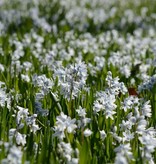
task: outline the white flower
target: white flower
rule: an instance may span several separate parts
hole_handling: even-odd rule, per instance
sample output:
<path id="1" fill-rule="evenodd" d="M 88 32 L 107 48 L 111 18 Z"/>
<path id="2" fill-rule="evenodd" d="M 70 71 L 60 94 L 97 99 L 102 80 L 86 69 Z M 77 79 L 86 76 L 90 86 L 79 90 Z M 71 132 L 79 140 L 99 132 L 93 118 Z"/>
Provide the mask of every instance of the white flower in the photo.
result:
<path id="1" fill-rule="evenodd" d="M 70 144 L 71 143 L 60 142 L 58 145 L 58 150 L 61 155 L 65 158 L 66 158 L 66 159 L 69 163 L 72 159 L 72 156 L 73 150 Z"/>
<path id="2" fill-rule="evenodd" d="M 32 79 L 34 86 L 36 86 L 40 88 L 41 88 L 42 93 L 44 93 L 44 95 L 48 93 L 52 87 L 53 85 L 53 81 L 45 76 L 44 74 L 39 76 L 38 77 L 35 73 L 32 78 Z"/>
<path id="3" fill-rule="evenodd" d="M 119 78 L 117 77 L 113 78 L 112 75 L 112 74 L 109 70 L 107 74 L 106 80 L 108 87 L 107 89 L 106 89 L 108 93 L 116 95 L 120 94 L 118 93 L 120 92 L 124 94 L 127 92 L 127 88 L 125 86 L 123 82 L 119 82 Z"/>
<path id="4" fill-rule="evenodd" d="M 14 128 L 13 128 L 9 130 L 9 137 L 15 136 L 13 135 L 15 134 L 17 130 Z"/>
<path id="5" fill-rule="evenodd" d="M 4 72 L 5 69 L 3 65 L 0 63 L 0 71 L 3 72 Z"/>
<path id="6" fill-rule="evenodd" d="M 2 164 L 7 164 L 5 163 L 14 164 L 21 164 L 22 162 L 22 156 L 23 154 L 20 148 L 15 146 L 14 144 L 10 149 L 9 152 L 8 156 L 7 157 L 7 158 L 2 160 Z"/>
<path id="7" fill-rule="evenodd" d="M 79 159 L 77 158 L 72 158 L 70 163 L 69 161 L 69 164 L 78 164 L 79 163 Z"/>
<path id="8" fill-rule="evenodd" d="M 7 106 L 7 108 L 10 109 L 11 107 L 11 98 L 6 92 L 6 88 L 2 86 L 4 85 L 5 87 L 5 83 L 4 83 L 0 81 L 0 105 L 1 107 L 5 107 L 6 104 Z"/>
<path id="9" fill-rule="evenodd" d="M 11 143 L 14 136 L 17 144 L 18 145 L 22 145 L 23 147 L 26 143 L 26 135 L 24 134 L 19 133 L 17 130 L 12 128 L 12 129 L 9 130 L 9 138 Z"/>
<path id="10" fill-rule="evenodd" d="M 18 132 L 16 132 L 15 139 L 16 137 L 16 142 L 19 146 L 20 145 L 24 146 L 26 143 L 26 135 L 25 134 L 21 134 Z"/>
<path id="11" fill-rule="evenodd" d="M 16 121 L 17 121 L 17 125 L 19 125 L 21 120 L 24 119 L 26 119 L 28 117 L 29 113 L 27 108 L 22 108 L 24 107 L 17 106 L 17 108 L 19 111 L 18 110 Z"/>
<path id="12" fill-rule="evenodd" d="M 98 111 L 103 111 L 104 115 L 106 115 L 106 119 L 107 118 L 111 117 L 109 118 L 114 119 L 113 116 L 116 112 L 114 111 L 117 106 L 115 103 L 116 99 L 115 100 L 115 95 L 109 93 L 104 91 L 100 91 L 102 92 L 97 92 L 97 100 L 94 101 L 94 104 L 93 109 L 95 113 L 100 112 Z"/>
<path id="13" fill-rule="evenodd" d="M 117 153 L 116 157 L 115 158 L 115 164 L 128 164 L 128 160 L 127 159 L 123 154 Z"/>
<path id="14" fill-rule="evenodd" d="M 134 137 L 134 133 L 132 133 L 128 130 L 124 132 L 123 133 L 123 142 L 127 141 L 131 141 Z"/>
<path id="15" fill-rule="evenodd" d="M 156 74 L 154 74 L 154 75 L 147 79 L 141 84 L 138 86 L 138 91 L 141 92 L 144 90 L 151 90 L 153 87 L 155 83 L 156 85 Z"/>
<path id="16" fill-rule="evenodd" d="M 110 133 L 113 137 L 114 139 L 120 143 L 122 142 L 123 138 L 119 136 L 114 132 L 110 132 Z"/>
<path id="17" fill-rule="evenodd" d="M 128 120 L 129 121 L 122 120 L 122 122 L 123 123 L 119 124 L 120 128 L 120 130 L 125 131 L 126 130 L 130 130 L 132 127 L 132 123 Z"/>
<path id="18" fill-rule="evenodd" d="M 81 127 L 85 127 L 87 124 L 91 122 L 91 118 L 83 118 L 80 120 L 78 120 L 78 127 L 80 128 Z"/>
<path id="19" fill-rule="evenodd" d="M 64 132 L 66 129 L 68 133 L 73 133 L 74 131 L 77 127 L 76 123 L 75 125 L 76 119 L 72 119 L 68 116 L 66 115 L 62 112 L 61 111 L 60 116 L 57 116 L 56 121 L 57 119 L 56 124 L 53 129 L 55 132 L 53 135 L 53 136 L 57 136 L 58 138 L 63 139 L 65 137 Z"/>
<path id="20" fill-rule="evenodd" d="M 101 71 L 103 68 L 105 64 L 105 58 L 103 57 L 95 56 L 94 60 L 96 63 L 96 69 L 99 71 Z"/>
<path id="21" fill-rule="evenodd" d="M 101 103 L 97 100 L 94 101 L 93 111 L 96 113 L 97 113 L 102 110 L 104 110 L 104 107 L 102 103 Z"/>
<path id="22" fill-rule="evenodd" d="M 93 132 L 89 129 L 87 129 L 83 132 L 85 137 L 89 137 Z"/>
<path id="23" fill-rule="evenodd" d="M 57 70 L 55 70 L 55 76 L 57 76 L 59 81 L 59 84 L 61 88 L 61 94 L 66 98 L 69 100 L 72 98 L 73 99 L 78 96 L 81 90 L 85 87 L 86 81 L 88 75 L 87 74 L 87 67 L 85 63 L 80 61 L 79 61 L 73 65 L 70 65 L 66 68 L 63 67 Z"/>
<path id="24" fill-rule="evenodd" d="M 26 124 L 29 126 L 35 123 L 37 116 L 37 114 L 33 114 L 32 116 L 28 116 L 26 119 Z"/>
<path id="25" fill-rule="evenodd" d="M 140 116 L 139 121 L 138 119 L 137 126 L 136 133 L 141 134 L 145 131 L 147 125 L 147 121 L 145 120 L 143 116 Z"/>
<path id="26" fill-rule="evenodd" d="M 120 84 L 120 91 L 123 95 L 124 94 L 128 91 L 124 83 L 122 81 Z"/>
<path id="27" fill-rule="evenodd" d="M 77 127 L 76 123 L 75 125 L 76 119 L 75 118 L 71 120 L 70 116 L 67 121 L 66 119 L 66 124 L 68 134 L 69 133 L 75 132 L 74 131 Z"/>
<path id="28" fill-rule="evenodd" d="M 142 136 L 139 137 L 139 139 L 141 143 L 143 146 L 141 147 L 142 153 L 142 157 L 146 159 L 148 161 L 152 159 L 152 154 L 154 151 L 156 147 L 156 138 L 148 134 L 144 133 L 143 132 Z"/>
<path id="29" fill-rule="evenodd" d="M 118 154 L 118 153 L 126 157 L 131 160 L 133 156 L 131 150 L 130 143 L 126 143 L 128 144 L 121 144 L 113 150 Z"/>
<path id="30" fill-rule="evenodd" d="M 51 129 L 55 131 L 56 132 L 52 135 L 55 137 L 57 137 L 61 140 L 64 140 L 62 139 L 66 137 L 65 136 L 64 131 L 59 131 L 61 130 L 57 128 L 59 127 L 55 127 Z"/>
<path id="31" fill-rule="evenodd" d="M 27 82 L 30 82 L 30 79 L 28 75 L 21 74 L 21 79 Z"/>
<path id="32" fill-rule="evenodd" d="M 101 130 L 100 132 L 100 136 L 103 141 L 105 139 L 107 135 L 104 130 Z"/>
<path id="33" fill-rule="evenodd" d="M 130 97 L 125 98 L 123 103 L 122 104 L 122 108 L 123 108 L 125 112 L 129 109 L 131 109 L 133 104 L 133 96 L 128 96 Z"/>
<path id="34" fill-rule="evenodd" d="M 37 130 L 40 130 L 39 126 L 36 124 L 36 120 L 37 114 L 33 114 L 33 115 L 26 118 L 26 123 L 30 128 L 31 132 L 36 133 Z"/>
<path id="35" fill-rule="evenodd" d="M 81 106 L 78 107 L 80 108 L 76 110 L 76 111 L 80 117 L 84 117 L 85 118 L 86 113 L 86 109 L 81 107 Z"/>
<path id="36" fill-rule="evenodd" d="M 107 109 L 105 113 L 106 115 L 106 119 L 111 118 L 113 120 L 114 119 L 113 115 L 117 113 L 114 111 L 108 110 Z"/>
<path id="37" fill-rule="evenodd" d="M 31 132 L 36 133 L 36 131 L 40 130 L 41 129 L 38 125 L 34 123 L 34 125 L 33 123 L 30 127 Z"/>
<path id="38" fill-rule="evenodd" d="M 143 116 L 150 117 L 151 117 L 151 107 L 150 103 L 149 105 L 150 101 L 148 101 L 144 103 L 141 108 L 143 110 L 141 111 Z"/>
<path id="39" fill-rule="evenodd" d="M 129 78 L 131 74 L 131 71 L 129 66 L 127 65 L 123 65 L 125 66 L 120 67 L 120 73 L 124 75 L 125 75 L 126 78 Z"/>

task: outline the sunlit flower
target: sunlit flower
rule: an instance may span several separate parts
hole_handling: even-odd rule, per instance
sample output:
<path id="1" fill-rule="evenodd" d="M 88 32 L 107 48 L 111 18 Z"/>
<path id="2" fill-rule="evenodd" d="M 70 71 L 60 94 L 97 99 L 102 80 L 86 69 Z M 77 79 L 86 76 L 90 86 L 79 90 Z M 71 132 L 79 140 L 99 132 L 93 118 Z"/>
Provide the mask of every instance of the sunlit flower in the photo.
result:
<path id="1" fill-rule="evenodd" d="M 25 134 L 21 134 L 18 132 L 17 131 L 15 135 L 16 141 L 16 142 L 19 146 L 20 145 L 24 146 L 26 143 L 26 135 Z"/>
<path id="2" fill-rule="evenodd" d="M 63 155 L 63 159 L 64 157 L 69 164 L 71 163 L 72 164 L 78 164 L 79 159 L 74 157 L 73 158 L 74 151 L 76 153 L 72 148 L 70 144 L 70 143 L 61 142 L 59 143 L 58 144 L 58 152 L 59 152 L 62 157 Z"/>
<path id="3" fill-rule="evenodd" d="M 124 156 L 130 160 L 132 160 L 133 156 L 133 155 L 131 151 L 130 143 L 126 143 L 128 144 L 121 144 L 113 150 L 116 152 L 116 153 L 122 155 L 120 156 Z"/>
<path id="4" fill-rule="evenodd" d="M 17 113 L 17 124 L 20 124 L 20 122 L 22 119 L 26 119 L 28 117 L 29 113 L 27 108 L 22 108 L 24 107 L 17 106 L 17 107 L 19 111 Z"/>
<path id="5" fill-rule="evenodd" d="M 128 130 L 124 132 L 123 133 L 123 142 L 128 141 L 132 141 L 130 140 L 134 139 L 134 133 L 132 133 Z"/>
<path id="6" fill-rule="evenodd" d="M 116 112 L 114 111 L 116 108 L 117 107 L 115 103 L 116 100 L 115 95 L 105 92 L 104 92 L 100 91 L 102 92 L 97 92 L 97 99 L 94 103 L 93 109 L 95 113 L 98 113 L 99 111 L 103 111 L 104 115 L 106 115 L 106 118 L 109 118 L 114 119 L 113 116 Z"/>
<path id="7" fill-rule="evenodd" d="M 63 67 L 57 70 L 55 70 L 55 76 L 57 76 L 59 80 L 59 84 L 61 88 L 61 91 L 60 91 L 62 95 L 69 100 L 72 98 L 73 99 L 78 96 L 81 90 L 85 87 L 86 81 L 88 75 L 87 74 L 87 67 L 85 63 L 80 61 L 72 65 L 71 65 L 67 68 L 63 68 Z"/>
<path id="8" fill-rule="evenodd" d="M 83 133 L 85 137 L 88 137 L 93 133 L 90 129 L 86 129 Z"/>
<path id="9" fill-rule="evenodd" d="M 80 105 L 79 109 L 76 110 L 76 111 L 80 117 L 81 117 L 85 118 L 86 114 L 86 109 L 81 107 Z"/>
<path id="10" fill-rule="evenodd" d="M 115 158 L 115 164 L 128 164 L 128 160 L 127 159 L 123 154 L 117 153 L 116 157 Z"/>
<path id="11" fill-rule="evenodd" d="M 151 115 L 151 107 L 150 103 L 149 105 L 150 101 L 148 101 L 144 103 L 141 108 L 142 111 L 141 112 L 143 116 L 151 117 L 152 113 Z"/>
<path id="12" fill-rule="evenodd" d="M 35 73 L 32 78 L 32 79 L 34 86 L 36 86 L 40 88 L 42 92 L 42 93 L 47 94 L 49 92 L 53 85 L 53 81 L 48 78 L 43 74 L 44 75 L 37 76 Z"/>
<path id="13" fill-rule="evenodd" d="M 137 127 L 136 131 L 138 134 L 142 134 L 145 130 L 147 125 L 147 121 L 143 118 L 145 117 L 140 117 L 137 123 Z"/>
<path id="14" fill-rule="evenodd" d="M 142 136 L 139 137 L 139 141 L 144 145 L 141 147 L 140 147 L 142 151 L 142 157 L 146 159 L 146 161 L 152 160 L 153 159 L 152 154 L 154 151 L 156 147 L 156 138 L 148 134 L 144 134 L 143 132 Z"/>
<path id="15" fill-rule="evenodd" d="M 21 74 L 21 79 L 25 81 L 26 82 L 30 82 L 30 79 L 28 75 Z"/>
<path id="16" fill-rule="evenodd" d="M 63 139 L 65 136 L 64 132 L 66 129 L 68 133 L 73 133 L 77 127 L 76 123 L 75 125 L 76 119 L 71 119 L 69 116 L 65 115 L 62 111 L 60 115 L 61 116 L 57 116 L 56 121 L 57 119 L 56 124 L 53 129 L 55 132 L 53 135 L 53 136 L 57 136 L 59 139 Z"/>

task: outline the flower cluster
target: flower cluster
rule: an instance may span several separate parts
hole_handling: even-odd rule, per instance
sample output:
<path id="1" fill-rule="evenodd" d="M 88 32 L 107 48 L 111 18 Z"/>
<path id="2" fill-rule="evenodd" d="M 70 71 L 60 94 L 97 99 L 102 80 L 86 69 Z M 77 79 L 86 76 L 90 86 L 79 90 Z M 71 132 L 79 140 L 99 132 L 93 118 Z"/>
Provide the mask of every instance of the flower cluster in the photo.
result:
<path id="1" fill-rule="evenodd" d="M 123 82 L 119 82 L 119 78 L 117 77 L 113 79 L 112 77 L 112 73 L 110 72 L 108 72 L 108 74 L 106 78 L 106 83 L 107 81 L 108 88 L 105 89 L 105 91 L 101 91 L 96 93 L 96 97 L 97 97 L 95 101 L 94 100 L 94 104 L 93 109 L 95 113 L 97 113 L 101 111 L 103 111 L 103 112 L 106 117 L 106 119 L 109 118 L 113 119 L 113 115 L 116 114 L 115 110 L 117 106 L 115 103 L 116 99 L 116 97 L 120 92 L 124 94 L 127 92 L 127 88 L 125 86 Z"/>
<path id="2" fill-rule="evenodd" d="M 62 111 L 60 115 L 61 116 L 57 116 L 56 121 L 57 119 L 56 124 L 53 129 L 55 133 L 53 135 L 54 137 L 58 137 L 61 141 L 65 136 L 65 131 L 69 133 L 73 133 L 77 127 L 76 123 L 75 125 L 76 119 L 71 119 L 69 116 L 65 115 Z"/>
<path id="3" fill-rule="evenodd" d="M 76 97 L 78 97 L 82 89 L 84 89 L 86 83 L 87 75 L 87 67 L 85 63 L 80 61 L 79 62 L 74 64 L 75 65 L 71 65 L 67 68 L 63 68 L 63 67 L 57 70 L 55 70 L 55 74 L 58 78 L 61 91 L 60 91 L 61 93 L 68 101 L 75 98 Z"/>
<path id="4" fill-rule="evenodd" d="M 76 109 L 76 113 L 77 111 L 78 115 L 80 118 L 81 119 L 77 120 L 78 124 L 78 128 L 85 128 L 87 124 L 91 122 L 91 119 L 86 117 L 87 112 L 86 114 L 86 109 L 81 107 L 80 105 L 78 109 Z"/>
<path id="5" fill-rule="evenodd" d="M 153 161 L 152 154 L 153 153 L 155 148 L 156 148 L 156 136 L 155 138 L 156 131 L 153 127 L 149 127 L 149 123 L 148 120 L 151 116 L 151 106 L 149 101 L 145 102 L 141 99 L 131 96 L 133 97 L 128 97 L 126 101 L 129 99 L 129 103 L 126 105 L 124 105 L 124 110 L 128 111 L 132 110 L 132 112 L 129 112 L 127 116 L 127 120 L 122 120 L 121 124 L 119 124 L 120 127 L 119 132 L 123 135 L 122 137 L 117 135 L 117 129 L 113 132 L 111 132 L 116 141 L 120 143 L 120 144 L 121 145 L 114 149 L 117 154 L 116 157 L 116 163 L 125 161 L 126 163 L 135 158 L 132 158 L 132 149 L 129 143 L 137 137 L 141 143 L 143 145 L 141 145 L 137 148 L 140 149 L 142 158 L 146 161 Z M 125 147 L 126 151 L 124 152 Z M 147 142 L 148 139 L 148 144 Z"/>
<path id="6" fill-rule="evenodd" d="M 11 96 L 8 96 L 10 95 L 6 93 L 6 88 L 5 83 L 4 83 L 0 81 L 0 105 L 1 107 L 5 107 L 5 106 L 9 109 L 11 109 Z"/>
<path id="7" fill-rule="evenodd" d="M 29 113 L 27 108 L 22 108 L 24 107 L 17 106 L 18 111 L 16 117 L 16 128 L 11 128 L 9 131 L 10 143 L 15 138 L 17 145 L 22 145 L 23 147 L 26 143 L 26 136 L 28 135 L 24 134 L 22 134 L 18 131 L 23 128 L 24 128 L 25 124 L 29 127 L 31 132 L 36 133 L 36 131 L 40 130 L 39 126 L 36 123 L 37 114 L 30 115 L 30 113 Z"/>
<path id="8" fill-rule="evenodd" d="M 68 164 L 69 163 L 74 164 L 78 164 L 78 160 L 79 162 L 78 158 L 76 158 L 72 157 L 74 152 L 74 151 L 71 146 L 70 143 L 60 142 L 58 145 L 58 150 L 61 155 L 62 156 L 64 157 Z M 78 156 L 78 150 L 75 150 L 75 152 Z"/>
<path id="9" fill-rule="evenodd" d="M 8 164 L 6 163 L 17 164 L 21 164 L 23 152 L 22 151 L 20 148 L 21 147 L 16 147 L 14 144 L 9 150 L 9 152 L 6 158 L 2 160 L 2 164 Z"/>
<path id="10" fill-rule="evenodd" d="M 156 83 L 156 74 L 155 74 L 148 79 L 138 86 L 138 92 L 142 92 L 144 90 L 152 90 L 152 89 Z"/>

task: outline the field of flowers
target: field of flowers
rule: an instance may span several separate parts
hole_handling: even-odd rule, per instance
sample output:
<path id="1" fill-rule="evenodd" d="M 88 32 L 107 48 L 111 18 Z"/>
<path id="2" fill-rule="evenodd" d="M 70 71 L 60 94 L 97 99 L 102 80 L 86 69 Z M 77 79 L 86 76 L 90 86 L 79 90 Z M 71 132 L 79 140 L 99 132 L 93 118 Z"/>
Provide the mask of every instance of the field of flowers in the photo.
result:
<path id="1" fill-rule="evenodd" d="M 156 164 L 156 0 L 0 0 L 0 163 L 5 164 L 103 164 L 111 163 L 122 164 Z"/>

